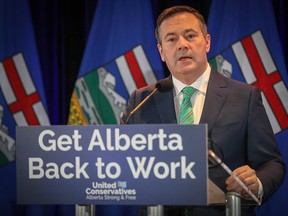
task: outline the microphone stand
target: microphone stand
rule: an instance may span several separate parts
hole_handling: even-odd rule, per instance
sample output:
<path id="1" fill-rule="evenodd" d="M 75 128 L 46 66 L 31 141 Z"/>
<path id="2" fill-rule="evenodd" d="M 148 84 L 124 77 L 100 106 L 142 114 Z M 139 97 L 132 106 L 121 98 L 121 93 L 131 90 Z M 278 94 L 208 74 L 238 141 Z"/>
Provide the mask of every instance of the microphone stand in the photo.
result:
<path id="1" fill-rule="evenodd" d="M 96 208 L 94 204 L 90 204 L 84 205 L 77 204 L 76 206 L 75 204 L 75 216 L 95 216 L 96 214 Z"/>
<path id="2" fill-rule="evenodd" d="M 147 216 L 164 216 L 164 206 L 162 205 L 156 205 L 154 206 L 148 206 L 147 211 Z"/>
<path id="3" fill-rule="evenodd" d="M 154 206 L 148 206 L 147 209 L 147 216 L 164 216 L 164 209 L 163 205 L 156 205 Z M 146 101 L 150 99 L 158 90 L 157 86 L 148 96 L 131 111 L 128 117 L 125 122 L 126 125 L 128 123 L 130 119 L 134 114 L 142 105 L 146 103 Z"/>
<path id="4" fill-rule="evenodd" d="M 130 119 L 138 109 L 150 99 L 157 91 L 162 92 L 166 92 L 172 89 L 173 88 L 173 84 L 170 80 L 164 79 L 165 80 L 160 80 L 157 84 L 156 82 L 155 88 L 149 95 L 145 97 L 146 98 L 134 108 L 130 113 L 127 119 L 126 118 L 125 124 L 129 124 L 128 123 Z M 148 206 L 147 209 L 147 216 L 164 216 L 164 206 L 162 205 L 154 205 L 152 206 Z"/>
<path id="5" fill-rule="evenodd" d="M 139 108 L 145 103 L 146 103 L 146 101 L 150 99 L 158 90 L 156 87 L 148 96 L 131 111 L 128 117 L 125 122 L 126 125 L 128 123 L 130 119 Z"/>

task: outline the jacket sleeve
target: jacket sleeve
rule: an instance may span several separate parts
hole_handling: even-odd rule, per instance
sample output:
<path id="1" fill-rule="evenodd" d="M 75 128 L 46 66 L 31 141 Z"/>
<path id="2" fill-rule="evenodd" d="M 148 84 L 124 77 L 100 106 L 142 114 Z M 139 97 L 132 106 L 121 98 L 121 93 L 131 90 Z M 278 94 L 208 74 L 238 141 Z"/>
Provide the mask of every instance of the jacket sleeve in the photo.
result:
<path id="1" fill-rule="evenodd" d="M 249 165 L 255 169 L 257 176 L 261 182 L 263 186 L 264 192 L 263 201 L 267 200 L 279 187 L 281 185 L 285 175 L 285 165 L 281 157 L 276 140 L 274 135 L 267 115 L 264 107 L 262 103 L 261 94 L 257 88 L 253 88 L 251 95 L 250 102 L 248 117 L 247 139 L 247 148 Z"/>

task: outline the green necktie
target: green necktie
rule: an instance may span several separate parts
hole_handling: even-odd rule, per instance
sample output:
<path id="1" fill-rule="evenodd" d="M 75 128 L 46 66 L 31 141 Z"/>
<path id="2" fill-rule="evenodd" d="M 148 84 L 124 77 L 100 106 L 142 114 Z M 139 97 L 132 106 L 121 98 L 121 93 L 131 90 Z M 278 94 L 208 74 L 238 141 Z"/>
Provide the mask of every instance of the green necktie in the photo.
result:
<path id="1" fill-rule="evenodd" d="M 189 86 L 182 88 L 183 95 L 183 99 L 182 103 L 180 107 L 180 118 L 179 120 L 180 124 L 192 124 L 194 123 L 194 119 L 193 110 L 191 102 L 191 98 L 195 91 L 195 89 L 190 86 Z"/>
<path id="2" fill-rule="evenodd" d="M 190 86 L 187 86 L 182 89 L 183 95 L 183 99 L 182 103 L 180 107 L 180 118 L 179 120 L 180 124 L 193 124 L 194 120 L 193 110 L 191 100 L 191 98 L 195 91 L 195 89 Z M 184 214 L 185 216 L 189 216 L 192 215 L 191 208 L 185 208 L 184 210 Z"/>

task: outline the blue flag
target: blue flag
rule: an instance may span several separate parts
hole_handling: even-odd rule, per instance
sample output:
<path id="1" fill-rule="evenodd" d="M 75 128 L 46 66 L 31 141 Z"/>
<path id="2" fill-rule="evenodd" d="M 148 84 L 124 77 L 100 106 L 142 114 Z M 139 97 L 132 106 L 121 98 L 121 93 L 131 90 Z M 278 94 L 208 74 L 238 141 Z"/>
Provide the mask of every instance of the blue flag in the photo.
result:
<path id="1" fill-rule="evenodd" d="M 208 29 L 212 39 L 211 50 L 209 54 L 210 63 L 220 72 L 229 77 L 257 86 L 262 92 L 262 99 L 285 163 L 288 164 L 288 93 L 287 88 L 288 80 L 286 68 L 275 19 L 272 2 L 269 0 L 237 0 L 233 1 L 227 0 L 214 0 L 211 5 L 208 23 Z M 284 182 L 278 191 L 265 203 L 261 207 L 257 208 L 257 215 L 283 215 L 283 213 L 288 211 L 287 201 L 288 179 L 286 174 Z"/>
<path id="2" fill-rule="evenodd" d="M 121 116 L 125 109 L 128 98 L 133 90 L 156 82 L 164 77 L 161 60 L 157 48 L 157 43 L 155 37 L 153 16 L 150 1 L 123 0 L 123 1 L 100 0 L 98 2 L 80 69 L 72 96 L 68 124 L 86 125 L 97 124 L 118 124 Z M 96 206 L 97 215 L 137 215 L 138 208 L 126 206 Z"/>
<path id="3" fill-rule="evenodd" d="M 1 215 L 11 215 L 16 214 L 16 180 L 15 157 L 15 147 L 17 144 L 15 140 L 15 126 L 34 125 L 49 125 L 50 123 L 47 114 L 41 73 L 32 24 L 29 5 L 27 0 L 8 1 L 0 1 L 0 174 L 1 178 L 0 191 L 0 203 Z"/>

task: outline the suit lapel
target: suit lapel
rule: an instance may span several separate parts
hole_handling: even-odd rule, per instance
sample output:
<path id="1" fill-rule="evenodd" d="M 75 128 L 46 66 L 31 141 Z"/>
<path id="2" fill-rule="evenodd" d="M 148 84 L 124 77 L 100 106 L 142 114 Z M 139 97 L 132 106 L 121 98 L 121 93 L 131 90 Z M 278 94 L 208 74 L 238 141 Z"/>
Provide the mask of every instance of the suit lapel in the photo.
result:
<path id="1" fill-rule="evenodd" d="M 217 118 L 223 107 L 228 95 L 228 90 L 227 85 L 222 75 L 221 75 L 212 68 L 207 90 L 206 97 L 200 121 L 200 123 L 208 123 L 208 131 L 210 131 L 213 127 Z M 154 98 L 158 113 L 160 117 L 162 123 L 170 123 L 177 124 L 177 121 L 175 111 L 174 101 L 173 90 L 165 93 L 157 93 Z M 170 75 L 167 79 L 172 79 Z"/>
<path id="2" fill-rule="evenodd" d="M 219 73 L 212 69 L 207 89 L 206 97 L 200 121 L 200 123 L 207 123 L 208 125 L 208 133 L 214 126 L 216 120 L 223 107 L 228 95 L 228 90 L 227 85 L 225 81 L 222 76 Z"/>
<path id="3" fill-rule="evenodd" d="M 160 116 L 162 124 L 163 123 L 170 123 L 177 124 L 177 121 L 175 111 L 173 95 L 173 90 L 166 93 L 158 93 L 156 99 L 158 101 L 156 101 L 158 112 Z"/>
<path id="4" fill-rule="evenodd" d="M 177 124 L 177 121 L 175 111 L 174 101 L 173 90 L 172 90 L 165 93 L 162 93 L 158 92 L 155 96 L 155 101 L 157 109 L 158 112 L 162 123 Z M 172 79 L 172 78 L 171 74 L 167 79 Z"/>

